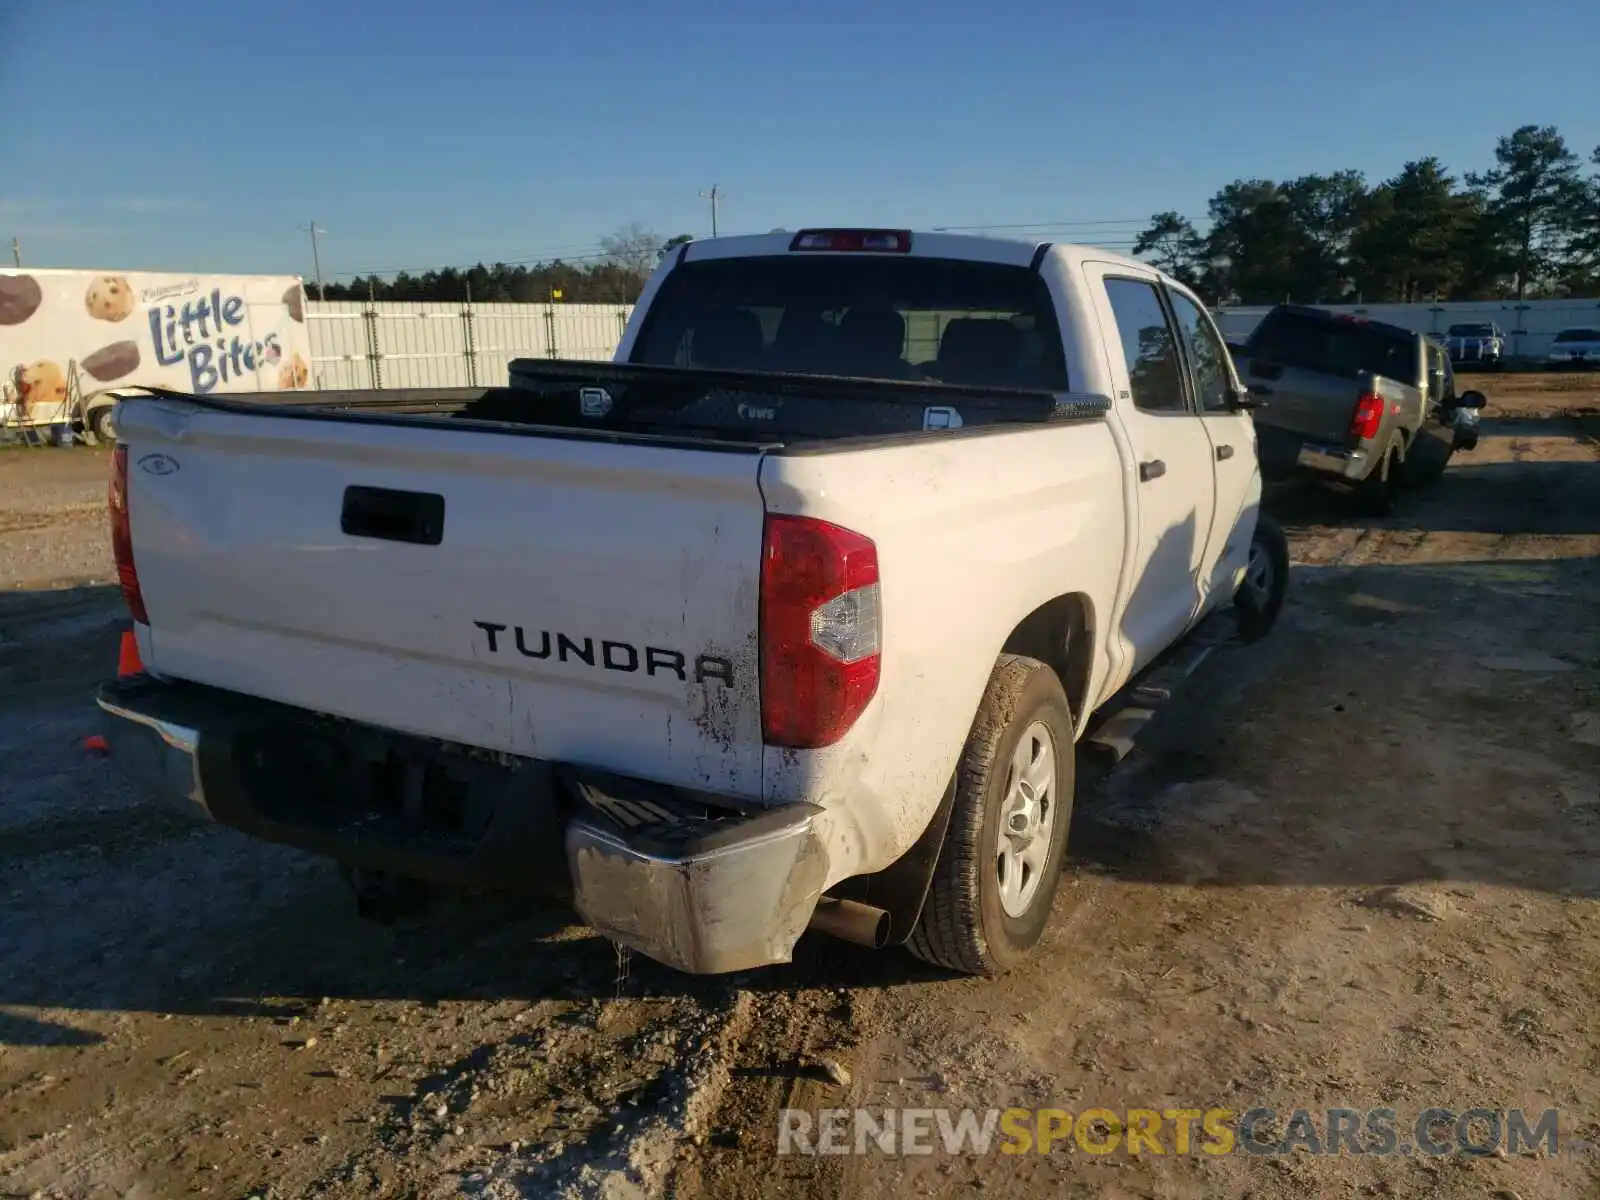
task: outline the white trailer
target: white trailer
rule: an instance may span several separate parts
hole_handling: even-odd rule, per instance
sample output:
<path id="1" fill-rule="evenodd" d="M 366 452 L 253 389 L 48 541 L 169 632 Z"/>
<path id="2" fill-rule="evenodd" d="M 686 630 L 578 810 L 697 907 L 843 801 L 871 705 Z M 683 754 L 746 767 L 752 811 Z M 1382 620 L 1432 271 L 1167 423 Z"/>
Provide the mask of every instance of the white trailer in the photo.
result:
<path id="1" fill-rule="evenodd" d="M 200 275 L 175 273 L 6 269 L 0 277 L 0 426 L 69 429 L 110 441 L 112 408 L 119 398 L 156 385 L 199 394 L 291 390 L 309 387 L 311 352 L 305 322 L 306 297 L 299 276 Z"/>

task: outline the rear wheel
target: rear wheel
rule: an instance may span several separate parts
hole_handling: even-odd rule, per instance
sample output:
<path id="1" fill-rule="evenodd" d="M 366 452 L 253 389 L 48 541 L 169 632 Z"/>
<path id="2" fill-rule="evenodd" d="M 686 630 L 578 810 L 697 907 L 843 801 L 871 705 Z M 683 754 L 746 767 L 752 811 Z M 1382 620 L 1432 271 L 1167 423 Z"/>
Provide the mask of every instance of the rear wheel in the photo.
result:
<path id="1" fill-rule="evenodd" d="M 114 406 L 107 405 L 93 410 L 87 416 L 87 427 L 97 443 L 103 445 L 112 445 L 116 439 L 116 430 L 113 418 Z"/>
<path id="2" fill-rule="evenodd" d="M 1071 817 L 1075 779 L 1074 729 L 1068 702 L 1056 673 L 1041 661 L 1007 654 L 998 660 L 957 768 L 954 808 L 926 902 L 908 946 L 917 957 L 954 970 L 981 975 L 996 974 L 1020 962 L 1038 942 L 1048 923 L 1061 872 Z"/>
<path id="3" fill-rule="evenodd" d="M 1402 473 L 1398 450 L 1391 447 L 1372 474 L 1361 485 L 1355 493 L 1357 509 L 1362 515 L 1379 518 L 1393 516 L 1399 508 Z"/>
<path id="4" fill-rule="evenodd" d="M 1289 573 L 1289 556 L 1286 535 L 1276 521 L 1264 513 L 1259 513 L 1249 549 L 1245 574 L 1234 599 L 1240 637 L 1244 642 L 1254 642 L 1266 636 L 1275 624 L 1286 597 Z"/>
<path id="5" fill-rule="evenodd" d="M 1436 452 L 1429 455 L 1426 461 L 1417 465 L 1410 476 L 1410 482 L 1417 486 L 1426 487 L 1434 485 L 1441 481 L 1449 464 L 1451 450 L 1447 448 L 1443 453 Z M 1464 450 L 1472 447 L 1463 447 Z"/>

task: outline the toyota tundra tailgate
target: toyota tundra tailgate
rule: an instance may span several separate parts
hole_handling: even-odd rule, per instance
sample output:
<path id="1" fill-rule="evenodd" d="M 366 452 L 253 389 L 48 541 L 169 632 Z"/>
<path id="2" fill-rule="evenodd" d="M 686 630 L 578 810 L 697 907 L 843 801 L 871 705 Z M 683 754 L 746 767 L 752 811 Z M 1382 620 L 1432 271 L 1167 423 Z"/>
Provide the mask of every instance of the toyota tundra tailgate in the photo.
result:
<path id="1" fill-rule="evenodd" d="M 411 734 L 553 761 L 593 765 L 666 783 L 749 796 L 760 795 L 762 758 L 756 643 L 763 518 L 759 448 L 665 446 L 517 430 L 500 433 L 422 423 L 315 420 L 281 412 L 252 413 L 163 399 L 124 404 L 119 415 L 134 563 L 150 625 L 140 632 L 147 670 Z"/>

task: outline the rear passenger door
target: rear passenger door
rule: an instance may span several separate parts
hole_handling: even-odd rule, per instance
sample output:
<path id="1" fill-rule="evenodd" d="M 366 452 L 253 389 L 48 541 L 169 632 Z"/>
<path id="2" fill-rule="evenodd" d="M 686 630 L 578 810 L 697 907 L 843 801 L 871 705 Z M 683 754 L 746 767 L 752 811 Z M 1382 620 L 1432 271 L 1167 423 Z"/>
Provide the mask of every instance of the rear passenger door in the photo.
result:
<path id="1" fill-rule="evenodd" d="M 1118 264 L 1087 263 L 1089 290 L 1094 298 L 1121 420 L 1131 440 L 1137 478 L 1138 537 L 1133 544 L 1133 575 L 1121 618 L 1121 631 L 1133 651 L 1133 670 L 1144 666 L 1185 632 L 1200 608 L 1202 571 L 1215 508 L 1213 453 L 1209 437 L 1189 402 L 1179 337 L 1157 276 Z"/>
<path id="2" fill-rule="evenodd" d="M 1254 424 L 1249 412 L 1230 410 L 1229 401 L 1234 382 L 1228 352 L 1212 320 L 1195 298 L 1170 286 L 1167 291 L 1182 338 L 1192 399 L 1208 438 L 1214 464 L 1216 501 L 1201 573 L 1202 603 L 1207 608 L 1217 596 L 1230 597 L 1234 580 L 1245 567 L 1261 489 Z"/>

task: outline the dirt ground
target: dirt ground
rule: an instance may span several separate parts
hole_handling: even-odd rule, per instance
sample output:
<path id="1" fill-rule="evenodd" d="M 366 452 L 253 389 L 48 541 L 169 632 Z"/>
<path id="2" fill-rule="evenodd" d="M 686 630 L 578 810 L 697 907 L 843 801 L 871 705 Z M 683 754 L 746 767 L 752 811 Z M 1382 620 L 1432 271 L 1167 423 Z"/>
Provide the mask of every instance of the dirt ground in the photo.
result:
<path id="1" fill-rule="evenodd" d="M 1118 771 L 1085 779 L 1055 922 L 1031 964 L 997 981 L 950 978 L 910 960 L 808 936 L 791 965 L 731 978 L 691 979 L 625 956 L 554 909 L 459 898 L 422 924 L 388 928 L 363 923 L 328 865 L 185 820 L 120 781 L 116 764 L 83 747 L 95 725 L 86 690 L 113 666 L 119 617 L 102 519 L 105 455 L 80 449 L 0 453 L 0 1195 L 67 1197 L 859 1197 L 967 1194 L 1180 1198 L 1345 1196 L 1566 1198 L 1600 1196 L 1600 1118 L 1600 389 L 1593 378 L 1489 377 L 1484 441 L 1391 520 L 1353 520 L 1336 497 L 1293 491 L 1270 502 L 1291 533 L 1291 601 L 1270 640 L 1213 652 Z M 1401 1128 L 1427 1107 L 1560 1110 L 1561 1152 L 1476 1156 L 1093 1155 L 1065 1140 L 1051 1154 L 778 1156 L 779 1109 L 966 1107 L 1396 1109 Z"/>

